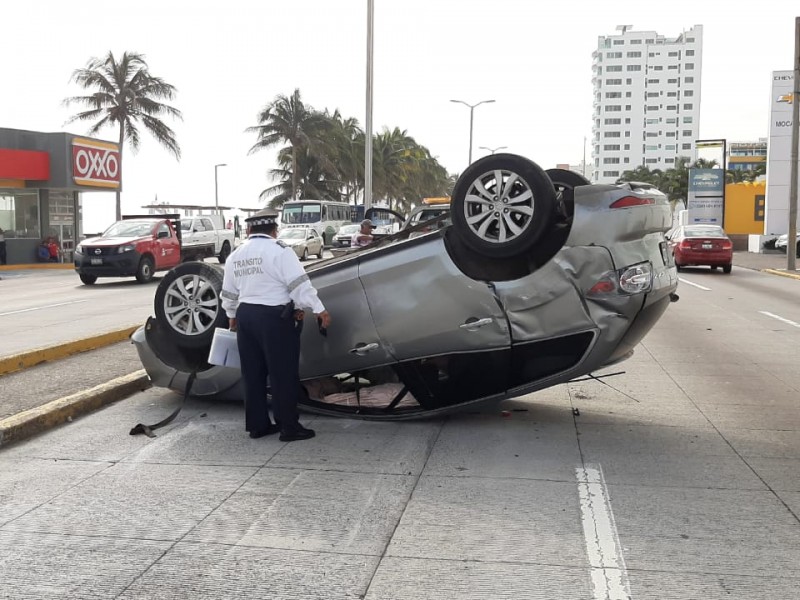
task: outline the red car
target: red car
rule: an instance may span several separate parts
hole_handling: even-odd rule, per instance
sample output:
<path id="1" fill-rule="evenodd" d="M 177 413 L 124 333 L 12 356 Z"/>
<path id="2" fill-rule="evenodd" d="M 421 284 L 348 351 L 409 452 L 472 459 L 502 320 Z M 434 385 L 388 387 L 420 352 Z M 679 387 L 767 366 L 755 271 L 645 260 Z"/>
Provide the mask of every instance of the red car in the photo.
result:
<path id="1" fill-rule="evenodd" d="M 687 266 L 710 266 L 713 270 L 720 266 L 727 275 L 732 270 L 733 244 L 720 226 L 704 224 L 694 224 L 679 227 L 673 231 L 669 237 L 676 267 L 680 270 Z"/>

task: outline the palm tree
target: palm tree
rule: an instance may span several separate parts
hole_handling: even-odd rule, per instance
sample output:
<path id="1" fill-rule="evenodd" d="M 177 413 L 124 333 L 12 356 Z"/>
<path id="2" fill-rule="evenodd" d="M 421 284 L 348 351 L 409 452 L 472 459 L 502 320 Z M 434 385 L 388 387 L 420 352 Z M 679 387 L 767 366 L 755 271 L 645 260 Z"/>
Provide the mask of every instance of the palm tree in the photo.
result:
<path id="1" fill-rule="evenodd" d="M 157 141 L 179 159 L 181 152 L 173 130 L 160 118 L 165 115 L 182 119 L 181 111 L 159 101 L 175 99 L 176 88 L 150 73 L 144 55 L 133 52 L 123 52 L 119 62 L 110 50 L 104 58 L 91 58 L 85 68 L 74 70 L 71 80 L 87 90 L 95 90 L 90 95 L 68 97 L 63 102 L 64 106 L 79 104 L 88 108 L 68 119 L 67 124 L 77 121 L 96 121 L 86 134 L 94 135 L 107 125 L 117 125 L 119 132 L 118 137 L 121 166 L 124 142 L 128 141 L 134 153 L 139 149 L 141 139 L 138 126 L 142 125 Z M 121 206 L 120 189 L 116 193 L 116 219 L 121 220 Z"/>
<path id="2" fill-rule="evenodd" d="M 325 115 L 304 104 L 298 88 L 291 96 L 279 95 L 258 114 L 258 125 L 249 127 L 245 131 L 257 134 L 257 142 L 250 148 L 248 155 L 284 142 L 289 143 L 292 150 L 292 198 L 297 198 L 299 176 L 298 167 L 298 153 L 303 149 L 307 149 L 312 155 L 320 153 L 319 140 L 315 135 L 328 124 Z"/>

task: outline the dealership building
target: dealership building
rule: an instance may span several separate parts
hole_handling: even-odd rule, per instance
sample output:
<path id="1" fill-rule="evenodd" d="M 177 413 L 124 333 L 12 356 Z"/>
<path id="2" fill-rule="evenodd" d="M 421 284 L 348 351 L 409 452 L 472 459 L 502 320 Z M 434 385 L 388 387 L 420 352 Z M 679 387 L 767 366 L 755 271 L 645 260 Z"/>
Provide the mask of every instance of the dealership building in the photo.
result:
<path id="1" fill-rule="evenodd" d="M 100 191 L 114 191 L 120 189 L 121 176 L 119 144 L 62 132 L 48 133 L 0 128 L 0 227 L 6 244 L 7 264 L 23 264 L 37 262 L 37 249 L 43 240 L 54 238 L 59 245 L 61 262 L 72 262 L 74 247 L 81 238 L 81 192 Z"/>

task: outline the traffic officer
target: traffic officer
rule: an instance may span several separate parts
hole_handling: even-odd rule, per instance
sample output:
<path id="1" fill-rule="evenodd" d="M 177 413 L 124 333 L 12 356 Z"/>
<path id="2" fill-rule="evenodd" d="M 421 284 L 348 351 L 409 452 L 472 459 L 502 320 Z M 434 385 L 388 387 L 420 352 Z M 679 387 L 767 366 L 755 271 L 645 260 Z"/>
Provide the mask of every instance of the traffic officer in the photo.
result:
<path id="1" fill-rule="evenodd" d="M 299 362 L 302 309 L 309 307 L 318 319 L 321 328 L 327 328 L 331 320 L 294 251 L 277 239 L 277 211 L 265 209 L 245 219 L 251 235 L 229 257 L 225 265 L 221 302 L 230 322 L 230 329 L 237 331 L 237 340 L 245 392 L 246 429 L 252 439 L 279 432 L 281 441 L 296 441 L 314 437 L 314 431 L 300 425 L 297 406 L 300 389 Z M 269 375 L 274 423 L 270 421 L 266 397 L 267 379 Z"/>

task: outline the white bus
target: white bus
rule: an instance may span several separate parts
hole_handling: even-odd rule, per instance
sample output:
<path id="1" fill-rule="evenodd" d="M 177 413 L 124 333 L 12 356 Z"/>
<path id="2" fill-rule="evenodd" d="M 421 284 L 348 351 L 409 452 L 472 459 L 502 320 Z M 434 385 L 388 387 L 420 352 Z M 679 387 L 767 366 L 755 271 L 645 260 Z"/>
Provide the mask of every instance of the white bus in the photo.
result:
<path id="1" fill-rule="evenodd" d="M 348 203 L 323 200 L 289 200 L 282 205 L 280 222 L 282 228 L 305 227 L 314 228 L 323 239 L 326 246 L 331 246 L 333 238 L 341 226 L 351 223 L 351 208 Z"/>

